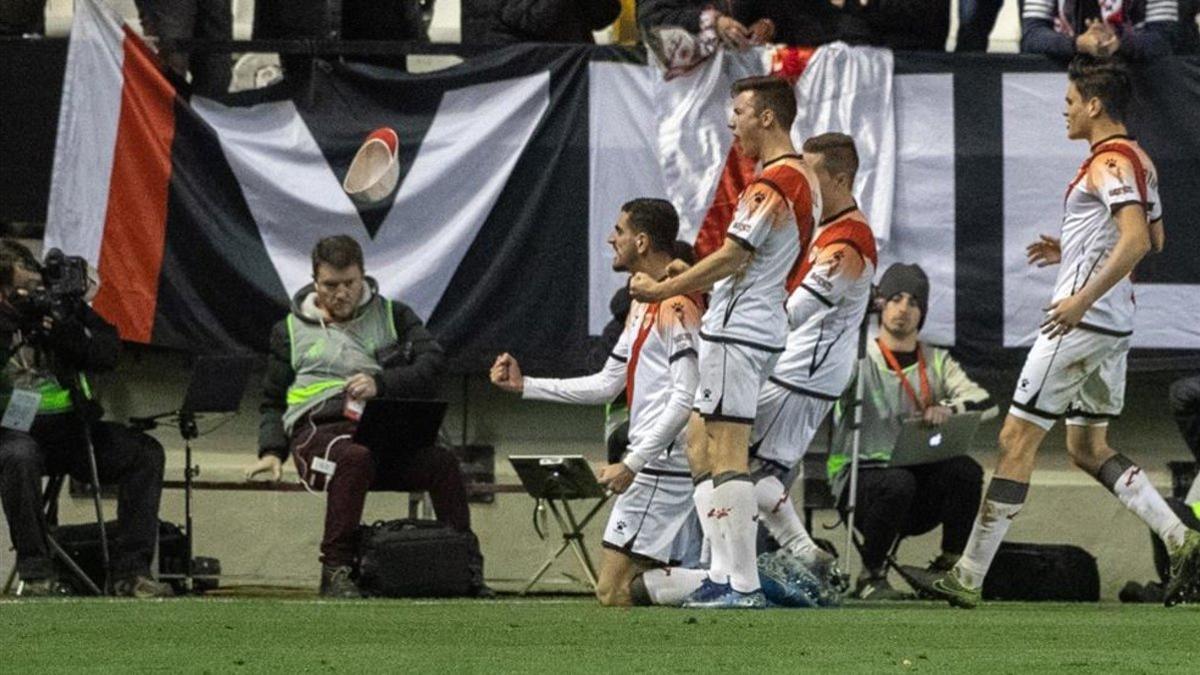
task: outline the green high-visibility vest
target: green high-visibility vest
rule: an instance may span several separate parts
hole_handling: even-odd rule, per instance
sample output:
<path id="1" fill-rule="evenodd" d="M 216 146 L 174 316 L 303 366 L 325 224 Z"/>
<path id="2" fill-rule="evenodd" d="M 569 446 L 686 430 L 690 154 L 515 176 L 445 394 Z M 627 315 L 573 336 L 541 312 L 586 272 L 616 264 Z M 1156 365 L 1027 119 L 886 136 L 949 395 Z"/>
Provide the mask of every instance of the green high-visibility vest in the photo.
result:
<path id="1" fill-rule="evenodd" d="M 283 417 L 284 429 L 290 434 L 297 420 L 307 411 L 340 394 L 347 378 L 355 373 L 377 374 L 382 370 L 376 356 L 378 349 L 397 341 L 397 334 L 391 302 L 376 295 L 350 321 L 325 324 L 306 320 L 291 313 L 286 319 L 289 335 L 292 367 L 296 377 L 287 391 L 287 408 Z"/>

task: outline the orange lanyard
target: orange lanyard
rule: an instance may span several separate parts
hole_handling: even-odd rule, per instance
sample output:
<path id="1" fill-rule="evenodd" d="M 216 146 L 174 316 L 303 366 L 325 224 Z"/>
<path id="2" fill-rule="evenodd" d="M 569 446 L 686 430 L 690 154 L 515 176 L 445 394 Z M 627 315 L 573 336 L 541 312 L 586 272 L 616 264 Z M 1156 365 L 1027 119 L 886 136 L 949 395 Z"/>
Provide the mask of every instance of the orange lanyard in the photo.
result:
<path id="1" fill-rule="evenodd" d="M 656 320 L 660 305 L 659 303 L 653 303 L 648 306 L 642 318 L 642 322 L 636 339 L 632 347 L 627 370 L 626 387 L 626 396 L 627 406 L 633 407 L 633 394 L 635 374 L 642 348 Z"/>
<path id="2" fill-rule="evenodd" d="M 892 351 L 888 348 L 877 338 L 876 342 L 882 354 L 890 367 L 899 379 L 902 385 L 907 392 L 919 411 L 923 411 L 932 404 L 932 397 L 923 352 L 918 343 L 917 350 L 917 359 L 921 390 L 921 396 L 919 400 L 912 385 L 900 366 L 898 361 Z"/>

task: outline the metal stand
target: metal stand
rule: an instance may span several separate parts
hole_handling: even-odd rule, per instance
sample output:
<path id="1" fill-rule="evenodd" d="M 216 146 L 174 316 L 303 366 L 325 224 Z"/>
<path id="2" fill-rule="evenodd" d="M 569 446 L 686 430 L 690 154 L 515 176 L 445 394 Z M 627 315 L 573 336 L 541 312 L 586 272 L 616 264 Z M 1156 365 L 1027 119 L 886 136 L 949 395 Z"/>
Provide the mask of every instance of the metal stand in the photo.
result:
<path id="1" fill-rule="evenodd" d="M 193 478 L 199 474 L 199 468 L 193 464 L 190 441 L 198 437 L 198 430 L 194 414 L 187 411 L 179 411 L 178 416 L 179 429 L 185 444 L 184 493 L 185 509 L 185 528 L 186 556 L 184 570 L 184 590 L 190 594 L 195 588 L 193 562 L 193 527 L 192 502 Z"/>
<path id="2" fill-rule="evenodd" d="M 156 428 L 161 420 L 165 420 L 167 424 L 174 424 L 178 427 L 184 443 L 185 456 L 184 479 L 184 498 L 185 516 L 184 533 L 186 552 L 183 574 L 160 574 L 159 579 L 182 579 L 184 592 L 190 593 L 195 590 L 193 517 L 192 513 L 193 479 L 200 474 L 200 468 L 193 463 L 191 441 L 199 437 L 196 414 L 187 410 L 179 410 L 147 417 L 131 418 L 130 421 L 134 428 L 144 431 Z"/>
<path id="3" fill-rule="evenodd" d="M 98 596 L 106 594 L 104 590 L 76 563 L 51 534 L 47 530 L 45 537 L 51 555 L 58 557 L 67 568 L 93 593 Z M 61 475 L 50 476 L 43 494 L 43 508 L 47 525 L 57 521 L 57 503 L 65 476 Z M 100 531 L 105 574 L 104 588 L 109 588 L 110 565 L 108 561 L 106 532 L 101 518 Z M 17 573 L 15 565 L 10 571 L 2 590 L 2 594 L 9 594 L 13 587 Z M 99 501 L 99 490 L 94 490 L 93 499 Z M 101 507 L 97 505 L 98 512 L 102 519 Z"/>
<path id="4" fill-rule="evenodd" d="M 570 547 L 584 571 L 587 580 L 594 590 L 598 584 L 598 578 L 593 564 L 584 544 L 583 530 L 608 500 L 608 495 L 600 498 L 581 520 L 577 520 L 570 506 L 570 500 L 562 499 L 546 498 L 545 502 L 556 521 L 562 533 L 563 541 L 554 554 L 547 559 L 530 579 L 520 594 L 525 596 L 548 570 L 553 563 Z"/>
<path id="5" fill-rule="evenodd" d="M 99 529 L 104 575 L 104 582 L 103 588 L 106 593 L 111 587 L 111 563 L 106 526 L 101 497 L 101 485 L 99 478 L 94 446 L 90 426 L 86 420 L 82 420 L 91 476 L 93 502 Z M 87 581 L 89 586 L 100 595 L 105 594 L 97 591 L 96 587 L 61 548 L 52 537 L 47 536 L 48 543 L 68 564 L 75 573 Z"/>
<path id="6" fill-rule="evenodd" d="M 849 553 L 855 545 L 854 534 L 861 438 L 862 418 L 862 409 L 864 393 L 864 365 L 867 359 L 866 351 L 868 324 L 874 305 L 872 302 L 865 314 L 860 326 L 855 381 L 856 381 L 854 398 L 852 402 L 852 440 L 849 484 L 845 510 L 846 534 L 845 550 L 847 554 L 844 568 L 846 577 L 852 579 L 852 563 Z"/>

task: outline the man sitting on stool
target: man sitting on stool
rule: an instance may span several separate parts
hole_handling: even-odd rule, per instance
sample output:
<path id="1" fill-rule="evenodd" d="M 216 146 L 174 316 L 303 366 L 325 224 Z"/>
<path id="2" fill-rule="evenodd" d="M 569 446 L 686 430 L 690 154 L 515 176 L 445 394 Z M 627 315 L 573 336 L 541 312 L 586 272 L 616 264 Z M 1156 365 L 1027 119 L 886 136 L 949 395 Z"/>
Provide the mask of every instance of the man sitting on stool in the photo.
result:
<path id="1" fill-rule="evenodd" d="M 925 534 L 939 525 L 943 526 L 942 553 L 929 566 L 943 571 L 951 568 L 963 552 L 981 497 L 983 470 L 977 462 L 964 455 L 921 466 L 889 467 L 891 453 L 906 418 L 922 416 L 929 425 L 944 424 L 952 415 L 968 411 L 982 411 L 982 419 L 994 417 L 999 411 L 986 391 L 973 382 L 947 350 L 920 343 L 917 336 L 928 312 L 929 281 L 919 265 L 893 264 L 885 272 L 879 284 L 879 296 L 883 301 L 878 339 L 867 341 L 868 364 L 858 374 L 865 377 L 855 526 L 862 536 L 863 569 L 854 592 L 860 599 L 899 599 L 905 596 L 891 587 L 887 579 L 886 557 L 898 536 Z M 829 462 L 829 472 L 842 506 L 846 503 L 849 479 L 851 431 L 842 405 L 835 410 L 838 435 Z"/>
<path id="2" fill-rule="evenodd" d="M 63 594 L 67 588 L 59 583 L 46 538 L 41 481 L 46 474 L 67 474 L 91 484 L 92 478 L 85 431 L 90 430 L 100 484 L 118 484 L 118 513 L 120 536 L 113 539 L 111 568 L 115 594 L 140 598 L 172 596 L 172 588 L 151 578 L 150 565 L 157 539 L 164 460 L 163 447 L 154 439 L 118 424 L 98 422 L 102 412 L 91 399 L 82 371 L 109 371 L 116 365 L 120 345 L 116 329 L 90 308 L 81 296 L 47 314 L 31 297 L 44 285 L 39 263 L 25 246 L 12 240 L 0 240 L 0 343 L 6 364 L 0 394 L 6 415 L 0 433 L 0 493 L 17 559 L 17 571 L 23 582 L 21 596 L 43 596 Z M 35 404 L 37 412 L 30 426 L 7 414 L 18 397 Z"/>
<path id="3" fill-rule="evenodd" d="M 259 435 L 259 460 L 246 469 L 247 479 L 265 471 L 278 481 L 283 460 L 291 453 L 301 479 L 312 491 L 328 493 L 322 547 L 321 595 L 343 599 L 362 596 L 351 576 L 356 553 L 357 534 L 368 490 L 429 491 L 438 520 L 462 532 L 470 532 L 470 514 L 458 459 L 444 448 L 432 447 L 418 453 L 378 454 L 353 441 L 361 405 L 374 397 L 431 398 L 437 393 L 437 378 L 443 367 L 443 350 L 409 306 L 380 297 L 374 279 L 364 276 L 363 253 L 355 239 L 342 235 L 321 239 L 312 250 L 314 283 L 302 288 L 293 299 L 291 314 L 272 328 Z M 473 565 L 475 591 L 484 592 L 481 557 Z"/>

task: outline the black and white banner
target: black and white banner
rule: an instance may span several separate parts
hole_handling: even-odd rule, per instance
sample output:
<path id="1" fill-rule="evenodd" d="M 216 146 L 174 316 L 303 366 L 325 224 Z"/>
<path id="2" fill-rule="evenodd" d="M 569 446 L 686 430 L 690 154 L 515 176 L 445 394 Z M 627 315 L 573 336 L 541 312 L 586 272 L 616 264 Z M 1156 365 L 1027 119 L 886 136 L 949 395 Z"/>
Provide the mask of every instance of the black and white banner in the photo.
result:
<path id="1" fill-rule="evenodd" d="M 139 38 L 97 0 L 80 0 L 64 82 L 46 241 L 85 255 L 101 270 L 102 288 L 96 306 L 117 323 L 126 339 L 203 351 L 265 348 L 269 326 L 286 312 L 288 296 L 311 278 L 309 251 L 319 236 L 348 233 L 364 245 L 367 267 L 386 293 L 412 305 L 444 343 L 457 370 L 479 370 L 500 350 L 513 351 L 535 371 L 565 373 L 581 370 L 591 340 L 608 320 L 608 300 L 624 278 L 612 272 L 606 237 L 624 201 L 639 196 L 668 197 L 681 211 L 685 239 L 698 236 L 723 181 L 730 175 L 729 84 L 738 77 L 771 72 L 772 51 L 722 54 L 687 76 L 668 81 L 635 50 L 599 47 L 513 46 L 478 56 L 450 69 L 418 75 L 369 66 L 321 62 L 309 82 L 244 94 L 222 103 L 185 96 L 159 75 Z M 1028 344 L 1050 293 L 1053 271 L 1025 267 L 1023 247 L 1040 233 L 1057 231 L 1063 190 L 1088 148 L 1066 140 L 1060 111 L 1067 78 L 1049 62 L 1027 58 L 954 59 L 950 56 L 895 56 L 886 51 L 833 45 L 805 52 L 803 72 L 793 73 L 800 104 L 794 138 L 835 129 L 856 136 L 864 162 L 855 190 L 882 243 L 881 268 L 894 261 L 921 263 L 933 283 L 925 339 L 958 347 L 969 362 L 1011 362 L 1016 348 Z M 1160 168 L 1169 250 L 1138 268 L 1136 347 L 1200 350 L 1199 238 L 1190 220 L 1200 209 L 1200 71 L 1192 61 L 1171 60 L 1139 80 L 1139 104 L 1131 125 Z M 399 136 L 400 185 L 388 203 L 368 210 L 356 208 L 340 186 L 364 136 L 384 125 Z"/>

